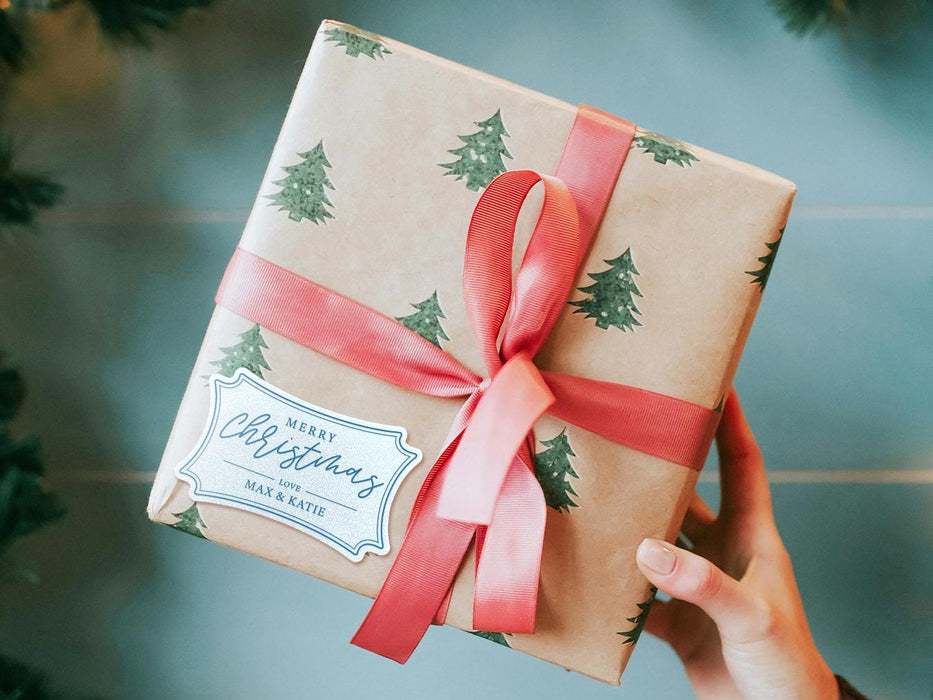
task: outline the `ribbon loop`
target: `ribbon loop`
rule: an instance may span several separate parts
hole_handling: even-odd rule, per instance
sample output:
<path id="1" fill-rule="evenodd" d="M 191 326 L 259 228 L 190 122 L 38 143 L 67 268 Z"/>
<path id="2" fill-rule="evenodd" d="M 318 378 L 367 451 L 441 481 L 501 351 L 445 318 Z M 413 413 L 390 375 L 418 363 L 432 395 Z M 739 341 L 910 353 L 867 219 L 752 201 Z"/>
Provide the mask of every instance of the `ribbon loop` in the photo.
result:
<path id="1" fill-rule="evenodd" d="M 519 450 L 535 422 L 555 402 L 553 395 L 526 353 L 520 353 L 505 363 L 481 397 L 453 455 L 448 463 L 446 476 L 438 507 L 439 517 L 462 522 L 489 525 L 506 478 Z M 532 488 L 541 489 L 533 479 Z"/>
<path id="2" fill-rule="evenodd" d="M 562 180 L 552 176 L 542 176 L 545 186 L 545 195 L 541 211 L 518 271 L 510 317 L 502 338 L 501 356 L 506 359 L 523 351 L 533 357 L 544 343 L 558 318 L 571 291 L 577 270 L 577 260 L 581 243 L 577 209 L 568 187 Z"/>
<path id="3" fill-rule="evenodd" d="M 503 172 L 488 185 L 476 205 L 468 229 L 463 272 L 464 303 L 490 376 L 494 376 L 505 360 L 523 350 L 533 355 L 543 342 L 558 315 L 572 284 L 578 251 L 578 231 L 576 207 L 568 188 L 560 179 L 528 170 Z M 539 182 L 543 182 L 545 191 L 543 206 L 519 270 L 512 319 L 503 336 L 503 353 L 498 350 L 498 339 L 512 300 L 512 250 L 517 219 L 522 206 L 530 191 Z"/>

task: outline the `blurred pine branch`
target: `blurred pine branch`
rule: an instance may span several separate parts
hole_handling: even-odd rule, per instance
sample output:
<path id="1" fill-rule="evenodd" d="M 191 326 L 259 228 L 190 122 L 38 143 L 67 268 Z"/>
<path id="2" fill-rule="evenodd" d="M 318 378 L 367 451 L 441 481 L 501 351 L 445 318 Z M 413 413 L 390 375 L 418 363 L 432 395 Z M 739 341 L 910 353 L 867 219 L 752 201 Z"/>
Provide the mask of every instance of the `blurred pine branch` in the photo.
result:
<path id="1" fill-rule="evenodd" d="M 817 33 L 829 26 L 845 27 L 851 19 L 853 13 L 858 12 L 859 0 L 769 0 L 784 20 L 786 29 L 801 36 L 811 32 Z"/>
<path id="2" fill-rule="evenodd" d="M 17 70 L 22 66 L 25 53 L 25 46 L 19 30 L 15 25 L 13 16 L 7 11 L 0 9 L 0 60 L 12 70 Z"/>
<path id="3" fill-rule="evenodd" d="M 93 9 L 104 35 L 115 42 L 149 46 L 151 31 L 167 31 L 173 29 L 189 9 L 208 7 L 214 0 L 0 0 L 0 104 L 4 87 L 10 87 L 5 73 L 15 73 L 25 69 L 28 63 L 28 46 L 24 38 L 30 17 L 40 13 L 54 12 L 67 5 L 77 2 L 85 2 Z M 0 135 L 0 231 L 9 226 L 29 225 L 34 223 L 38 210 L 53 206 L 63 195 L 63 187 L 42 175 L 18 171 L 14 165 L 14 149 L 11 138 Z"/>
<path id="4" fill-rule="evenodd" d="M 94 11 L 103 34 L 114 41 L 145 46 L 150 46 L 150 30 L 167 31 L 175 28 L 185 13 L 192 9 L 208 7 L 215 0 L 0 0 L 0 59 L 13 71 L 23 68 L 26 51 L 20 24 L 28 20 L 30 15 L 53 12 L 76 2 L 86 2 Z"/>
<path id="5" fill-rule="evenodd" d="M 933 0 L 768 0 L 783 19 L 787 30 L 800 36 L 820 33 L 829 28 L 834 28 L 845 34 L 857 24 L 859 29 L 880 36 L 898 34 L 933 6 Z"/>
<path id="6" fill-rule="evenodd" d="M 149 45 L 149 31 L 153 29 L 167 31 L 175 27 L 185 13 L 191 9 L 208 7 L 214 0 L 85 0 L 94 8 L 103 32 L 112 39 L 147 46 Z"/>
<path id="7" fill-rule="evenodd" d="M 35 670 L 9 658 L 0 655 L 0 700 L 45 700 L 50 697 L 45 687 L 44 678 Z"/>
<path id="8" fill-rule="evenodd" d="M 60 198 L 63 193 L 62 186 L 39 174 L 19 171 L 15 165 L 13 138 L 0 136 L 0 231 L 7 226 L 33 224 L 38 210 L 53 206 Z"/>
<path id="9" fill-rule="evenodd" d="M 65 507 L 57 495 L 46 489 L 42 482 L 43 466 L 38 439 L 33 436 L 17 439 L 11 434 L 10 423 L 16 419 L 25 397 L 25 386 L 19 371 L 5 365 L 0 356 L 0 555 L 17 538 L 28 534 L 46 524 L 61 518 L 65 512 Z"/>

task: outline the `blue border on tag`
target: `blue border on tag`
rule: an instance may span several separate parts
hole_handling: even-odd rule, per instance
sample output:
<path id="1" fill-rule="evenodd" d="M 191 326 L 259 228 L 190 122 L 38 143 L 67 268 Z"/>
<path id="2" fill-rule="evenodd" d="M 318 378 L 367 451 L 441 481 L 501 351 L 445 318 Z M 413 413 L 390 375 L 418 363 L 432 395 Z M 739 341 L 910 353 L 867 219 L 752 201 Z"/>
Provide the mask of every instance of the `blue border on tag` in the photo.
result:
<path id="1" fill-rule="evenodd" d="M 191 478 L 194 488 L 192 492 L 193 496 L 205 496 L 246 506 L 292 522 L 301 529 L 312 531 L 335 546 L 356 558 L 360 557 L 361 550 L 368 545 L 380 550 L 385 549 L 384 533 L 388 530 L 385 520 L 387 507 L 394 496 L 396 484 L 412 462 L 419 460 L 422 454 L 406 449 L 404 442 L 406 435 L 399 429 L 380 428 L 359 423 L 348 417 L 334 413 L 316 410 L 277 392 L 274 387 L 261 384 L 253 374 L 241 368 L 232 379 L 227 380 L 220 375 L 213 375 L 210 379 L 213 391 L 211 398 L 212 413 L 205 436 L 196 450 L 176 472 Z M 297 518 L 290 514 L 253 501 L 226 494 L 204 490 L 200 478 L 190 468 L 200 457 L 214 437 L 220 409 L 220 390 L 237 388 L 244 381 L 268 396 L 306 414 L 359 431 L 395 437 L 394 444 L 404 460 L 389 480 L 379 507 L 376 524 L 377 530 L 375 539 L 362 540 L 353 546 L 327 531 L 313 524 Z"/>

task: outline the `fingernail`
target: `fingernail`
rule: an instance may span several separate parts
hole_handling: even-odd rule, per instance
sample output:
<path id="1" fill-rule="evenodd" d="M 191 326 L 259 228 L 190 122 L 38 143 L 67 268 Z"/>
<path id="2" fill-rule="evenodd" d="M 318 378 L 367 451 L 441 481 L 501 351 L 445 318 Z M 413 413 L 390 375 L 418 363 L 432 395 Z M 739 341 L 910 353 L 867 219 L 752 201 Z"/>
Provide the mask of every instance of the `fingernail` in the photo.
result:
<path id="1" fill-rule="evenodd" d="M 642 541 L 638 549 L 636 554 L 638 561 L 648 568 L 659 574 L 666 575 L 670 574 L 674 569 L 676 562 L 676 555 L 672 548 L 666 543 L 662 541 L 648 538 Z"/>

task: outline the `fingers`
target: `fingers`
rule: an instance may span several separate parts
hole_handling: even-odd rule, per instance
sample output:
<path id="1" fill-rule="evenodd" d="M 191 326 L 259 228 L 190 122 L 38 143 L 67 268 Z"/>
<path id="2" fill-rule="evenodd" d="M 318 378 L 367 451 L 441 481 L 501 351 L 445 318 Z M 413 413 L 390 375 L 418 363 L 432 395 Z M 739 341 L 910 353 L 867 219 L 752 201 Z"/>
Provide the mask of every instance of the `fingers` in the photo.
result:
<path id="1" fill-rule="evenodd" d="M 707 503 L 694 491 L 680 530 L 694 543 L 702 535 L 707 527 L 715 521 L 715 515 Z"/>
<path id="2" fill-rule="evenodd" d="M 736 393 L 732 388 L 725 403 L 716 438 L 719 456 L 722 512 L 771 516 L 771 500 L 762 453 L 746 420 Z"/>
<path id="3" fill-rule="evenodd" d="M 757 630 L 764 611 L 756 598 L 748 595 L 742 585 L 705 559 L 688 551 L 656 539 L 645 539 L 636 552 L 638 566 L 653 585 L 670 596 L 695 605 L 704 611 L 715 623 L 724 637 L 738 639 L 745 637 Z M 664 637 L 668 625 L 662 613 L 654 624 L 658 629 L 658 636 Z"/>
<path id="4" fill-rule="evenodd" d="M 691 501 L 688 507 L 688 511 L 693 518 L 705 525 L 712 524 L 716 518 L 714 511 L 698 493 L 694 491 L 691 496 Z"/>

